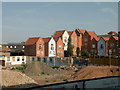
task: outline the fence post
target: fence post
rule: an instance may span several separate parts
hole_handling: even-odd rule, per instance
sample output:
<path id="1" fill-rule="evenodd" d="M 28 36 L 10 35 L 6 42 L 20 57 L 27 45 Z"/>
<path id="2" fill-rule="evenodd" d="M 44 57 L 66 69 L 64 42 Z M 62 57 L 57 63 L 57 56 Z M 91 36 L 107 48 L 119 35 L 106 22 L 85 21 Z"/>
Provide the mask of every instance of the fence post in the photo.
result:
<path id="1" fill-rule="evenodd" d="M 83 90 L 85 90 L 85 80 L 83 80 Z"/>
<path id="2" fill-rule="evenodd" d="M 54 67 L 56 65 L 55 62 L 56 64 L 55 60 L 55 56 L 53 59 L 54 63 Z"/>

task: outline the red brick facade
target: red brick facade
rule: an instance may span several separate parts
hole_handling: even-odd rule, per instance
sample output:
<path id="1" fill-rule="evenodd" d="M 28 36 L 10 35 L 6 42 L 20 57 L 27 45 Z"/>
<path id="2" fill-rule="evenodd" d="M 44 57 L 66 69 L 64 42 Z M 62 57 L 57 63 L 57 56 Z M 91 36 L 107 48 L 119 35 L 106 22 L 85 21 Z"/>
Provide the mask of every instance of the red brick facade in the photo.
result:
<path id="1" fill-rule="evenodd" d="M 69 31 L 68 33 L 71 39 L 71 43 L 73 46 L 73 55 L 76 56 L 76 50 L 78 46 L 78 42 L 77 38 L 78 40 L 77 35 L 75 31 Z"/>
<path id="2" fill-rule="evenodd" d="M 74 47 L 73 48 L 73 55 L 76 56 L 76 48 L 79 47 L 81 51 L 81 54 L 86 52 L 86 53 L 97 55 L 98 53 L 98 42 L 100 38 L 95 34 L 95 32 L 85 30 L 77 29 L 74 31 L 67 31 L 68 34 L 67 35 L 69 34 L 69 37 L 71 37 L 71 43 Z M 43 57 L 48 56 L 49 48 L 49 47 L 48 43 L 51 38 L 52 37 L 46 38 L 41 38 L 37 37 L 39 38 L 30 38 L 26 41 L 25 46 L 25 55 L 28 56 L 36 56 Z M 101 35 L 103 36 L 99 35 L 106 41 L 106 55 L 108 56 L 111 51 L 113 56 L 119 55 L 118 51 L 120 47 L 120 41 L 119 41 L 117 36 L 112 36 L 111 31 L 109 34 L 111 35 Z M 56 44 L 56 57 L 63 57 L 64 55 L 64 44 L 62 38 L 63 35 L 66 30 L 61 30 L 63 31 L 56 31 L 53 36 L 54 40 Z"/>
<path id="3" fill-rule="evenodd" d="M 114 56 L 118 55 L 118 37 L 111 36 L 108 42 L 108 55 L 110 55 Z"/>
<path id="4" fill-rule="evenodd" d="M 98 51 L 97 47 L 99 46 L 97 44 L 98 42 L 94 37 L 91 41 L 91 46 L 90 44 L 91 48 L 90 53 L 93 55 L 97 55 Z"/>
<path id="5" fill-rule="evenodd" d="M 63 43 L 61 38 L 60 37 L 58 38 L 54 38 L 54 39 L 56 43 L 56 57 L 64 57 L 64 43 Z"/>
<path id="6" fill-rule="evenodd" d="M 30 38 L 26 41 L 25 46 L 25 55 L 28 56 L 33 56 L 44 57 L 44 42 L 42 38 Z"/>
<path id="7" fill-rule="evenodd" d="M 81 48 L 82 53 L 86 52 L 84 53 L 89 52 L 90 54 L 90 48 L 91 50 L 90 43 L 91 45 L 90 41 L 91 43 L 91 37 L 88 33 L 86 30 L 82 37 L 82 50 Z"/>

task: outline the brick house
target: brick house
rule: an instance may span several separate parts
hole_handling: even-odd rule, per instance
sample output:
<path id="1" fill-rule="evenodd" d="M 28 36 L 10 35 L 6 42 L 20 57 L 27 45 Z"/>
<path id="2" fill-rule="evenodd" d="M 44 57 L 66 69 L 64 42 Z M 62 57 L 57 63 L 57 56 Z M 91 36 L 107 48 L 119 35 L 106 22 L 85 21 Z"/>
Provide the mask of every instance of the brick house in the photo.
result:
<path id="1" fill-rule="evenodd" d="M 81 52 L 84 53 L 90 53 L 91 45 L 91 37 L 87 31 L 85 31 L 82 37 L 82 43 Z"/>
<path id="2" fill-rule="evenodd" d="M 118 55 L 118 37 L 114 36 L 111 36 L 109 40 L 108 41 L 108 55 L 110 55 L 114 56 Z"/>
<path id="3" fill-rule="evenodd" d="M 60 37 L 62 40 L 64 44 L 64 55 L 67 56 L 67 47 L 69 36 L 68 32 L 66 31 L 68 30 L 62 30 L 60 31 L 56 31 L 53 36 L 55 38 L 56 38 Z"/>
<path id="4" fill-rule="evenodd" d="M 73 46 L 73 55 L 77 56 L 76 55 L 76 50 L 78 46 L 78 41 L 77 43 L 78 39 L 77 41 L 77 36 L 75 31 L 68 31 L 68 33 L 71 39 L 71 43 Z"/>
<path id="5" fill-rule="evenodd" d="M 54 39 L 56 43 L 56 57 L 64 57 L 64 43 L 63 43 L 61 38 L 60 37 L 58 38 L 54 38 Z"/>
<path id="6" fill-rule="evenodd" d="M 82 50 L 82 46 L 83 36 L 86 30 L 78 29 L 75 30 L 77 36 L 77 40 L 78 44 L 77 42 L 77 47 L 81 48 L 79 49 Z"/>
<path id="7" fill-rule="evenodd" d="M 98 44 L 98 41 L 99 39 L 96 40 L 94 37 L 91 41 L 91 49 L 90 53 L 93 55 L 97 55 L 98 51 L 98 47 L 97 49 L 98 45 L 97 47 Z"/>
<path id="8" fill-rule="evenodd" d="M 34 38 L 29 38 L 25 43 L 25 55 L 28 56 L 33 56 L 44 57 L 45 56 L 44 53 L 44 42 L 42 38 L 38 37 L 32 37 Z"/>
<path id="9" fill-rule="evenodd" d="M 45 53 L 44 51 L 46 57 L 56 57 L 56 43 L 53 37 L 49 37 L 47 38 L 43 38 L 44 44 L 44 49 Z"/>
<path id="10" fill-rule="evenodd" d="M 90 51 L 89 49 L 90 53 L 91 54 L 97 55 L 98 52 L 97 45 L 99 38 L 96 34 L 96 33 L 91 31 L 87 31 L 88 33 L 91 37 L 90 44 L 89 43 L 90 47 Z"/>

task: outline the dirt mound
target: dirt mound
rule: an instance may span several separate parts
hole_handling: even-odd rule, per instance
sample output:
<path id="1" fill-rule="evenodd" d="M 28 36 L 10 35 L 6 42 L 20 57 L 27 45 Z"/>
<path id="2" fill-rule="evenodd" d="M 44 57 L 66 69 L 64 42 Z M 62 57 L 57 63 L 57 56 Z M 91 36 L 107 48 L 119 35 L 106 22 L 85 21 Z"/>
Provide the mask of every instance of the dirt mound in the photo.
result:
<path id="1" fill-rule="evenodd" d="M 57 70 L 55 70 L 51 68 L 51 67 L 44 63 L 39 61 L 34 61 L 30 63 L 29 63 L 27 67 L 24 71 L 25 74 L 29 76 L 33 76 L 46 75 L 58 74 L 60 72 Z"/>
<path id="2" fill-rule="evenodd" d="M 2 86 L 5 87 L 16 87 L 23 88 L 24 87 L 25 88 L 35 86 L 39 84 L 32 79 L 24 74 L 20 72 L 8 70 L 2 70 Z"/>
<path id="3" fill-rule="evenodd" d="M 114 66 L 109 67 L 111 66 L 89 66 L 87 67 L 86 67 L 73 74 L 72 77 L 73 80 L 89 79 L 102 77 L 111 76 L 120 76 L 120 67 Z"/>

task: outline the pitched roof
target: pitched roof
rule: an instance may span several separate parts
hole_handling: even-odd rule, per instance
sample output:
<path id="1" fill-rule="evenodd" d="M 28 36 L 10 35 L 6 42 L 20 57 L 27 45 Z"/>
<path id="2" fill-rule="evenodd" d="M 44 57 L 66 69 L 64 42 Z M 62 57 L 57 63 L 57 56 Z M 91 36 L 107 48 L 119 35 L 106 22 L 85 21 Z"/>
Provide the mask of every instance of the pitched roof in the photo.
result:
<path id="1" fill-rule="evenodd" d="M 56 43 L 59 39 L 58 37 L 53 39 L 55 40 Z"/>
<path id="2" fill-rule="evenodd" d="M 25 45 L 32 45 L 36 43 L 38 41 L 39 37 L 32 37 L 34 38 L 29 38 L 25 43 Z"/>
<path id="3" fill-rule="evenodd" d="M 111 37 L 111 35 L 97 35 L 100 37 Z"/>
<path id="4" fill-rule="evenodd" d="M 95 33 L 96 32 L 88 31 L 87 31 L 90 36 L 91 36 L 91 41 L 94 37 L 98 42 L 99 38 Z"/>
<path id="5" fill-rule="evenodd" d="M 80 29 L 78 29 L 78 32 L 84 34 L 86 30 Z"/>
<path id="6" fill-rule="evenodd" d="M 71 36 L 73 32 L 74 31 L 68 31 L 69 36 Z"/>
<path id="7" fill-rule="evenodd" d="M 61 37 L 62 35 L 65 31 L 66 30 L 62 30 L 60 31 L 56 31 L 53 36 L 54 37 Z"/>
<path id="8" fill-rule="evenodd" d="M 104 40 L 107 41 L 111 38 L 108 37 L 103 37 Z"/>
<path id="9" fill-rule="evenodd" d="M 116 40 L 118 40 L 118 37 L 114 36 L 112 37 Z"/>
<path id="10" fill-rule="evenodd" d="M 46 37 L 48 38 L 43 38 L 43 41 L 46 43 L 50 41 L 51 37 Z"/>

